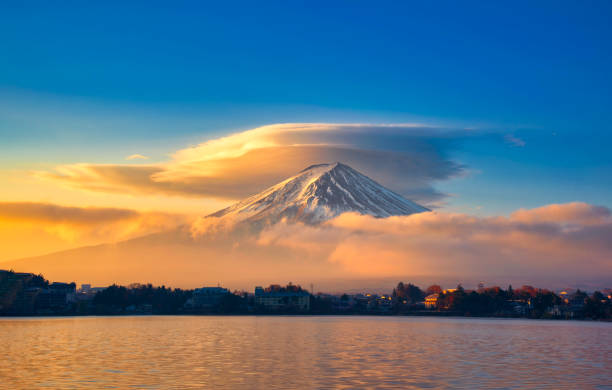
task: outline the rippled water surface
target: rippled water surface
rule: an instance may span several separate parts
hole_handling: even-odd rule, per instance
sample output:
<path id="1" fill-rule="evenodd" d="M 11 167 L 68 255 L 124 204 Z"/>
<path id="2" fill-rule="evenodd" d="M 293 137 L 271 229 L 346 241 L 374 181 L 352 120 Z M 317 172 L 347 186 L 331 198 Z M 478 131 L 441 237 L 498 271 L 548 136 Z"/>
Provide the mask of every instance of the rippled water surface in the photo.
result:
<path id="1" fill-rule="evenodd" d="M 197 388 L 472 388 L 612 388 L 612 323 L 512 320 L 393 317 L 267 317 L 150 316 L 142 317 L 0 318 L 0 388 L 170 388 L 174 389 Z"/>

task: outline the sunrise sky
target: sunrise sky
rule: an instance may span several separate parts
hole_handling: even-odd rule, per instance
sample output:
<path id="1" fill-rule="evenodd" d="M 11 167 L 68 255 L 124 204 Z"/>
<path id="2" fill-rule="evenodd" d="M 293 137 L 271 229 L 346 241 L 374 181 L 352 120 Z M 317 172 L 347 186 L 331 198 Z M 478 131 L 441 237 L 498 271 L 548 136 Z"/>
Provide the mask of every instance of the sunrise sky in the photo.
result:
<path id="1" fill-rule="evenodd" d="M 191 225 L 201 217 L 278 182 L 315 163 L 342 161 L 399 193 L 434 210 L 430 214 L 373 222 L 357 215 L 340 217 L 321 230 L 304 227 L 277 227 L 261 234 L 252 244 L 294 248 L 303 236 L 325 247 L 326 253 L 308 253 L 360 277 L 418 273 L 426 275 L 490 268 L 489 275 L 528 275 L 531 266 L 547 281 L 549 268 L 569 282 L 572 274 L 586 282 L 611 280 L 612 190 L 612 82 L 611 3 L 545 2 L 480 3 L 468 11 L 463 2 L 392 3 L 383 9 L 370 2 L 288 2 L 175 3 L 149 2 L 137 3 L 32 2 L 3 4 L 0 20 L 0 262 L 86 246 L 116 242 Z M 369 253 L 387 253 L 386 263 L 374 269 Z M 368 238 L 360 241 L 346 232 L 357 230 Z M 310 250 L 308 243 L 300 242 L 299 250 Z M 445 259 L 457 255 L 452 265 Z M 110 276 L 99 283 L 116 281 Z M 55 267 L 47 261 L 46 272 Z"/>

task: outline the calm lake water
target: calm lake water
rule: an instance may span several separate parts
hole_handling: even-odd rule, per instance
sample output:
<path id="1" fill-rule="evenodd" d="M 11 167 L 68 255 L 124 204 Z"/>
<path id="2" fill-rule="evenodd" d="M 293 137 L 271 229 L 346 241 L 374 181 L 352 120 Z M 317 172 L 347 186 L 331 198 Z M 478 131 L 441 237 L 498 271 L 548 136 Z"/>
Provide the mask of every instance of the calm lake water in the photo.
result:
<path id="1" fill-rule="evenodd" d="M 135 316 L 127 317 L 0 318 L 0 388 L 157 388 L 168 389 L 203 388 L 416 388 L 569 388 L 575 389 L 612 388 L 612 323 L 446 318 L 381 317 L 282 317 Z"/>

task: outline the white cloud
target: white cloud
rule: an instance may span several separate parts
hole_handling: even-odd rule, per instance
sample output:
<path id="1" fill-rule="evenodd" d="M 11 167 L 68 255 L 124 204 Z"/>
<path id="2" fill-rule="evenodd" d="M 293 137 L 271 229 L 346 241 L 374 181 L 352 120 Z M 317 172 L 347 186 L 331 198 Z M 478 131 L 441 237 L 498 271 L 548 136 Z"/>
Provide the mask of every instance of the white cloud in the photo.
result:
<path id="1" fill-rule="evenodd" d="M 504 137 L 504 138 L 507 143 L 517 147 L 524 147 L 526 144 L 526 142 L 522 139 L 511 134 L 509 134 Z"/>
<path id="2" fill-rule="evenodd" d="M 140 159 L 144 160 L 148 159 L 148 157 L 141 154 L 133 154 L 128 156 L 124 159 L 129 160 L 135 160 Z"/>

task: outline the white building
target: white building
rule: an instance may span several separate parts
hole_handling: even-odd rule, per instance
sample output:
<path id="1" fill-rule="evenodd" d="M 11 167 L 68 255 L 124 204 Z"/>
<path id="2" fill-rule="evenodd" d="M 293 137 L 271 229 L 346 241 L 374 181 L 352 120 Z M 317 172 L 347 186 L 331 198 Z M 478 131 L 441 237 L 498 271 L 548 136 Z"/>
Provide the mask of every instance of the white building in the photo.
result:
<path id="1" fill-rule="evenodd" d="M 194 290 L 191 298 L 186 302 L 185 306 L 195 308 L 206 308 L 213 307 L 220 304 L 221 300 L 225 295 L 230 294 L 230 290 L 220 287 L 203 287 Z"/>
<path id="2" fill-rule="evenodd" d="M 291 310 L 308 311 L 310 307 L 310 292 L 303 290 L 298 286 L 290 285 L 283 287 L 277 285 L 271 285 L 269 288 L 255 287 L 255 305 L 270 310 Z"/>

